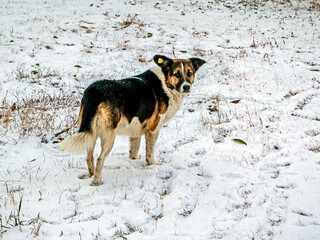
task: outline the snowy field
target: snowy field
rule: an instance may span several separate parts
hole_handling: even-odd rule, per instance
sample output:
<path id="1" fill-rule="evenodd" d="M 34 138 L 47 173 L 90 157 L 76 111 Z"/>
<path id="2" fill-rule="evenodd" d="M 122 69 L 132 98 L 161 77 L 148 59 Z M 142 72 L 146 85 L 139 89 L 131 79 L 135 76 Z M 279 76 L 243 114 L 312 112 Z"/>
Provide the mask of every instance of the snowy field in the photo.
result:
<path id="1" fill-rule="evenodd" d="M 292 0 L 282 1 L 226 0 L 199 1 L 97 0 L 88 1 L 82 0 L 2 0 L 0 7 L 0 238 L 16 240 L 21 239 L 128 239 L 132 240 L 157 239 L 161 240 L 244 239 L 320 239 L 320 5 L 316 0 L 304 1 Z M 157 146 L 155 157 L 159 165 L 146 166 L 144 142 L 140 150 L 138 160 L 128 159 L 128 137 L 118 136 L 114 148 L 106 161 L 102 174 L 104 184 L 98 187 L 90 186 L 91 179 L 81 180 L 77 176 L 87 172 L 85 155 L 73 155 L 59 151 L 59 141 L 77 131 L 77 118 L 82 93 L 89 84 L 98 79 L 118 79 L 138 74 L 153 66 L 152 57 L 156 54 L 163 54 L 173 58 L 201 57 L 208 62 L 198 71 L 193 90 L 178 113 L 162 130 Z"/>

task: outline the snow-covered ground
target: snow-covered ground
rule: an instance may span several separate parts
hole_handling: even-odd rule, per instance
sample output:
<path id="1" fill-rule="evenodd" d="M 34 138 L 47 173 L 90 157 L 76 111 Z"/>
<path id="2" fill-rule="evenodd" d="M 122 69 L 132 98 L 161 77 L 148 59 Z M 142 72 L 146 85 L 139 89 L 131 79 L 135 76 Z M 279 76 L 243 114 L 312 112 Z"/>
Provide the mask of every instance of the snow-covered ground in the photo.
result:
<path id="1" fill-rule="evenodd" d="M 1 0 L 0 12 L 0 238 L 9 239 L 187 239 L 320 239 L 320 10 L 314 9 L 305 1 L 286 1 L 283 5 L 274 1 L 232 1 L 214 0 L 210 1 L 130 0 L 123 1 L 47 0 Z M 164 54 L 173 58 L 201 57 L 208 62 L 199 70 L 193 90 L 181 109 L 162 131 L 158 143 L 155 157 L 161 165 L 145 166 L 145 149 L 141 147 L 139 160 L 128 160 L 128 138 L 119 135 L 112 152 L 106 161 L 103 173 L 104 184 L 98 187 L 90 186 L 91 179 L 81 180 L 77 176 L 87 171 L 84 155 L 71 155 L 58 149 L 60 140 L 75 132 L 80 99 L 84 89 L 93 81 L 104 78 L 118 79 L 140 73 L 154 65 L 151 58 L 156 54 Z M 232 139 L 241 139 L 245 144 Z"/>

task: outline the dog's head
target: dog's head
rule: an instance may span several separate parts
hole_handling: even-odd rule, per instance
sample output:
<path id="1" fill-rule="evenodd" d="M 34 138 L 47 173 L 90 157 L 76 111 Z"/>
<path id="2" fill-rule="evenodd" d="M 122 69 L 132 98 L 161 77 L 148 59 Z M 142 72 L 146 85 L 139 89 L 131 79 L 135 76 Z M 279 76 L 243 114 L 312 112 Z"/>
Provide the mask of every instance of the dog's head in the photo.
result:
<path id="1" fill-rule="evenodd" d="M 194 81 L 196 71 L 203 65 L 203 64 L 207 62 L 199 58 L 181 59 L 171 59 L 167 57 L 160 55 L 155 55 L 153 59 L 157 65 L 161 68 L 164 75 L 165 79 L 166 86 L 170 89 L 178 91 L 178 92 L 188 94 L 191 90 L 191 88 Z"/>

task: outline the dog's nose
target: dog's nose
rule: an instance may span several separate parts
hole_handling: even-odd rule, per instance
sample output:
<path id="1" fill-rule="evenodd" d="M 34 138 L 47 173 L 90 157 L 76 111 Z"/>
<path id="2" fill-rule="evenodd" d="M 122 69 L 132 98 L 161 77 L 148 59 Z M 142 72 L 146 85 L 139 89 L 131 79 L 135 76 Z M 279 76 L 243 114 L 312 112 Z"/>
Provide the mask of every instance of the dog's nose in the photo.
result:
<path id="1" fill-rule="evenodd" d="M 183 92 L 189 92 L 190 90 L 190 85 L 184 85 L 183 88 Z"/>

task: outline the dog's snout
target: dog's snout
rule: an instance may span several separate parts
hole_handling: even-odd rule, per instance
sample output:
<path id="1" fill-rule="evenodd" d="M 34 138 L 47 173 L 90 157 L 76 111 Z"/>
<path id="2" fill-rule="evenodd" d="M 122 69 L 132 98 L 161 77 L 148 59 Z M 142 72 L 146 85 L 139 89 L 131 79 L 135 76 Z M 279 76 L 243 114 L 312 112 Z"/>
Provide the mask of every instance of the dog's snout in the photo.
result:
<path id="1" fill-rule="evenodd" d="M 183 85 L 183 92 L 187 93 L 188 92 L 190 91 L 190 85 Z"/>

